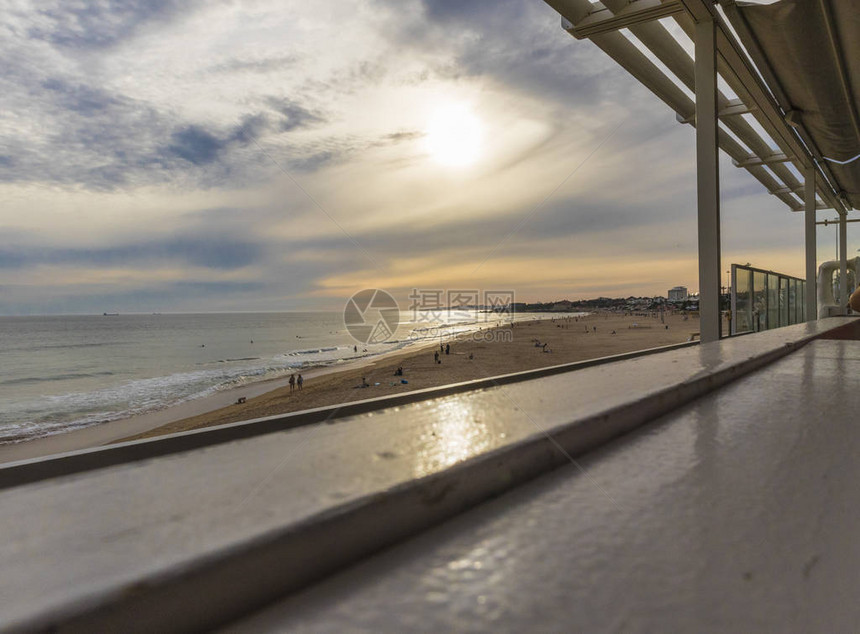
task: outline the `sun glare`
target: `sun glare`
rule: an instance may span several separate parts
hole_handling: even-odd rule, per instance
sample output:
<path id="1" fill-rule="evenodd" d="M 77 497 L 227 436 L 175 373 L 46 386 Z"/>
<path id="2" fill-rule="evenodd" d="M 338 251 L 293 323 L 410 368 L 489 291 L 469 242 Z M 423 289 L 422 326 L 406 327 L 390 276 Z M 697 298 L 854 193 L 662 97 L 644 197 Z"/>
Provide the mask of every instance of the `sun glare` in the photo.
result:
<path id="1" fill-rule="evenodd" d="M 433 160 L 443 165 L 454 167 L 464 167 L 472 164 L 479 158 L 482 144 L 483 131 L 480 119 L 472 113 L 470 109 L 461 105 L 450 105 L 436 110 L 427 126 L 426 145 L 427 149 Z"/>

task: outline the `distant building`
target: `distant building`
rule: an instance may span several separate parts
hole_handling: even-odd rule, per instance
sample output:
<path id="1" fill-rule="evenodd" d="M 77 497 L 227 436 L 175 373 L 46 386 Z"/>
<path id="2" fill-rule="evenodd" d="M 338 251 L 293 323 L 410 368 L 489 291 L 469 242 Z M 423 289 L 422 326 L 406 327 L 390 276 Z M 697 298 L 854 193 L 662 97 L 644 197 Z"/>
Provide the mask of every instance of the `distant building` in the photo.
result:
<path id="1" fill-rule="evenodd" d="M 686 287 L 680 286 L 676 286 L 668 291 L 668 301 L 685 301 L 688 297 L 688 291 Z"/>

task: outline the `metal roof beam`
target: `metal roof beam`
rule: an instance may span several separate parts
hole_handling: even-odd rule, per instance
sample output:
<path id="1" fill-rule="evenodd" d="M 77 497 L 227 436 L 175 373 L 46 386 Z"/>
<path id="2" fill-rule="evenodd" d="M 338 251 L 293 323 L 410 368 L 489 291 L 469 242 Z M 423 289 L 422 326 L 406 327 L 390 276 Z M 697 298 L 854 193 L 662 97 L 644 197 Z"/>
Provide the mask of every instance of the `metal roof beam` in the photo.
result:
<path id="1" fill-rule="evenodd" d="M 745 169 L 764 186 L 766 191 L 773 191 L 781 189 L 782 184 L 774 178 L 770 172 L 762 166 L 750 166 Z M 775 196 L 792 210 L 796 210 L 800 207 L 799 203 L 795 200 L 794 196 L 789 193 L 776 193 Z"/>
<path id="2" fill-rule="evenodd" d="M 718 111 L 718 117 L 721 119 L 729 117 L 736 116 L 753 112 L 756 108 L 747 106 L 741 101 L 736 99 L 734 100 L 728 100 L 726 105 Z M 676 112 L 676 118 L 679 123 L 686 124 L 690 124 L 694 123 L 694 116 L 689 116 L 685 117 Z"/>
<path id="3" fill-rule="evenodd" d="M 721 26 L 718 39 L 721 54 L 719 68 L 721 74 L 737 94 L 746 94 L 758 108 L 756 118 L 765 130 L 784 152 L 804 159 L 798 167 L 802 173 L 812 164 L 812 157 L 821 155 L 801 126 L 790 127 L 783 114 L 784 110 L 775 99 L 770 87 L 761 80 L 756 69 L 752 66 L 720 19 L 717 20 Z M 820 195 L 838 210 L 843 207 L 835 195 L 831 184 L 835 182 L 826 166 L 818 164 L 819 173 L 823 175 L 821 179 L 816 179 Z M 774 165 L 774 173 L 790 187 L 800 186 L 795 176 L 782 165 Z M 689 14 L 679 14 L 674 18 L 691 38 L 694 30 L 694 21 Z M 762 147 L 751 147 L 758 154 L 765 154 L 770 150 Z M 703 0 L 684 0 L 686 5 Z M 781 88 L 777 87 L 774 92 L 781 93 Z M 756 67 L 760 66 L 759 60 L 755 59 Z M 797 129 L 798 135 L 793 132 L 792 127 Z M 739 124 L 744 119 L 735 119 Z M 723 1 L 724 8 L 729 3 Z"/>
<path id="4" fill-rule="evenodd" d="M 664 102 L 677 112 L 693 113 L 694 109 L 694 102 L 667 77 L 643 54 L 624 36 L 616 32 L 608 32 L 591 37 L 591 41 L 595 44 Z M 562 24 L 566 31 L 570 32 L 563 19 Z"/>
<path id="5" fill-rule="evenodd" d="M 662 24 L 654 22 L 631 25 L 630 32 L 691 91 L 695 92 L 694 63 L 692 58 Z M 719 112 L 725 127 L 758 156 L 768 156 L 774 153 L 770 147 L 741 115 L 754 110 L 755 106 L 748 106 L 741 100 L 728 98 L 718 91 Z M 733 160 L 742 161 L 749 157 L 749 151 L 741 147 L 724 131 L 720 129 L 720 146 Z M 788 186 L 797 187 L 801 185 L 790 170 L 781 165 L 774 164 L 772 172 Z M 759 170 L 754 173 L 748 169 L 768 190 L 779 187 L 782 183 L 775 183 L 769 173 Z M 618 13 L 626 8 L 626 0 L 603 0 L 603 6 Z M 680 121 L 694 125 L 694 114 L 690 111 L 686 116 L 678 109 L 676 115 Z M 791 197 L 780 196 L 781 200 L 792 209 L 796 209 L 799 203 Z M 689 33 L 692 38 L 692 21 L 685 15 L 678 15 L 675 19 L 684 18 L 690 27 Z M 653 86 L 642 82 L 653 91 Z M 739 89 L 738 94 L 747 94 Z M 720 66 L 726 65 L 719 59 Z M 748 103 L 753 102 L 747 97 Z"/>
<path id="6" fill-rule="evenodd" d="M 658 97 L 678 113 L 687 113 L 686 118 L 694 119 L 694 104 L 690 98 L 667 77 L 638 49 L 622 34 L 615 32 L 608 32 L 592 37 L 591 41 Z M 743 160 L 750 154 L 723 130 L 719 130 L 719 145 L 732 159 Z M 767 190 L 779 188 L 780 184 L 765 170 L 760 167 L 753 166 L 747 169 Z M 791 196 L 779 194 L 780 199 L 793 210 L 799 205 Z M 583 6 L 576 0 L 564 2 L 564 8 L 574 12 Z M 562 16 L 562 25 L 571 23 Z"/>
<path id="7" fill-rule="evenodd" d="M 678 112 L 688 112 L 687 119 L 691 119 L 691 125 L 695 126 L 694 106 L 691 100 L 624 36 L 618 33 L 607 33 L 592 38 L 593 42 L 668 105 Z M 725 131 L 719 128 L 719 146 L 734 160 L 741 161 L 749 157 L 749 152 Z M 761 166 L 751 166 L 745 169 L 768 190 L 778 189 L 782 184 L 774 179 L 772 175 Z M 778 193 L 777 197 L 791 209 L 795 211 L 803 207 L 791 194 Z M 769 150 L 765 145 L 761 144 L 764 153 Z M 743 119 L 735 118 L 734 121 L 741 122 Z M 799 182 L 792 185 L 799 187 Z"/>
<path id="8" fill-rule="evenodd" d="M 795 161 L 794 157 L 789 157 L 782 153 L 775 153 L 770 155 L 762 157 L 752 154 L 746 159 L 739 161 L 733 160 L 733 164 L 737 167 L 745 168 L 746 167 L 756 165 L 767 165 Z"/>
<path id="9" fill-rule="evenodd" d="M 798 193 L 804 189 L 803 187 L 795 188 L 786 187 L 783 187 L 772 190 L 768 192 L 773 195 L 780 194 L 785 194 Z"/>
<path id="10" fill-rule="evenodd" d="M 805 192 L 805 184 L 797 187 L 786 187 L 776 188 L 769 193 L 791 193 L 800 194 Z"/>
<path id="11" fill-rule="evenodd" d="M 804 192 L 805 187 L 795 188 L 782 187 L 767 191 L 770 195 L 781 196 L 793 194 L 799 194 Z M 815 210 L 833 209 L 834 208 L 826 203 L 816 202 Z M 794 211 L 801 211 L 805 209 L 805 206 L 799 205 L 791 205 Z"/>
<path id="12" fill-rule="evenodd" d="M 711 3 L 703 0 L 682 0 L 683 3 L 687 11 L 696 23 L 709 20 L 716 20 L 720 17 Z"/>
<path id="13" fill-rule="evenodd" d="M 695 93 L 695 84 L 693 74 L 694 65 L 693 60 L 663 25 L 655 22 L 632 25 L 629 31 L 689 89 Z M 742 115 L 757 110 L 750 95 L 736 79 L 732 87 L 738 95 L 745 97 L 745 101 L 741 99 L 730 99 L 718 91 L 718 98 L 721 120 L 726 127 L 757 156 L 768 156 L 774 153 L 769 145 Z M 799 187 L 802 185 L 788 168 L 779 164 L 773 164 L 773 173 L 788 187 Z M 687 14 L 676 15 L 676 19 L 692 39 L 694 24 Z M 617 13 L 626 8 L 626 0 L 602 0 L 605 7 Z M 693 113 L 687 115 L 677 114 L 678 121 L 693 124 Z M 733 159 L 740 161 L 746 160 L 750 154 L 745 150 L 742 156 L 729 152 Z M 723 74 L 730 70 L 724 60 L 718 59 L 718 67 Z M 784 201 L 794 210 L 799 203 L 793 199 Z M 770 131 L 771 136 L 777 137 L 775 131 Z M 720 146 L 727 150 L 721 139 Z"/>
<path id="14" fill-rule="evenodd" d="M 732 99 L 734 100 L 729 100 L 728 105 L 721 109 L 719 117 L 737 116 L 753 112 L 758 109 L 754 106 L 749 106 L 739 99 Z"/>
<path id="15" fill-rule="evenodd" d="M 723 130 L 719 130 L 719 145 L 731 158 L 740 163 L 750 159 L 750 149 L 755 157 L 771 157 L 778 152 L 795 158 L 801 173 L 812 158 L 800 137 L 785 122 L 779 106 L 737 44 L 714 7 L 708 0 L 679 0 L 690 13 L 671 13 L 692 39 L 695 15 L 704 20 L 713 19 L 717 24 L 717 36 L 719 49 L 718 64 L 721 74 L 741 99 L 730 99 L 718 93 L 718 109 L 724 125 L 749 149 L 744 148 Z M 563 28 L 574 37 L 581 35 L 580 25 L 595 25 L 600 21 L 610 20 L 609 14 L 626 19 L 632 34 L 684 84 L 693 91 L 693 60 L 661 23 L 653 21 L 637 21 L 645 15 L 639 11 L 651 10 L 670 11 L 675 1 L 664 2 L 636 0 L 632 3 L 610 0 L 593 4 L 588 0 L 544 0 L 561 14 Z M 657 66 L 622 34 L 610 29 L 592 35 L 592 41 L 678 114 L 679 120 L 695 125 L 693 101 Z M 770 172 L 762 166 L 766 163 L 745 165 L 745 169 L 769 191 L 779 190 L 778 198 L 793 210 L 803 209 L 802 203 L 792 193 L 780 193 L 786 189 L 792 192 L 802 188 L 802 184 L 784 163 L 770 160 Z M 776 153 L 742 115 L 751 111 L 764 129 L 776 142 L 779 148 Z M 822 199 L 833 204 L 833 192 L 823 177 L 820 182 L 820 194 Z"/>
<path id="16" fill-rule="evenodd" d="M 808 152 L 800 143 L 789 126 L 784 122 L 782 112 L 754 70 L 747 62 L 741 51 L 737 49 L 733 40 L 727 35 L 722 27 L 722 21 L 718 19 L 718 47 L 720 54 L 720 73 L 735 92 L 747 93 L 757 109 L 757 118 L 767 132 L 786 154 L 797 156 L 808 165 L 811 159 Z M 692 36 L 694 29 L 694 22 L 689 16 L 681 15 L 676 20 L 688 36 Z M 765 153 L 756 148 L 756 154 Z M 694 0 L 684 0 L 688 3 Z"/>
<path id="17" fill-rule="evenodd" d="M 623 10 L 614 13 L 601 4 L 596 5 L 595 10 L 577 23 L 572 23 L 564 29 L 578 39 L 585 39 L 600 34 L 614 31 L 644 22 L 652 21 L 684 11 L 684 7 L 679 0 L 668 0 L 664 3 L 659 0 L 633 0 L 627 4 Z"/>

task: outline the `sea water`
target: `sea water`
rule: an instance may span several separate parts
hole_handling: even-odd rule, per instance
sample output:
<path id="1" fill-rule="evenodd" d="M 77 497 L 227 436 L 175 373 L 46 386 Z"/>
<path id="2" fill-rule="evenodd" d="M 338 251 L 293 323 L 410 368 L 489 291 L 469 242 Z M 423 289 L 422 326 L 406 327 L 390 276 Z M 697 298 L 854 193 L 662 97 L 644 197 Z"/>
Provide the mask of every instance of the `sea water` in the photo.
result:
<path id="1" fill-rule="evenodd" d="M 409 347 L 439 336 L 438 326 L 444 321 L 446 334 L 475 330 L 511 320 L 511 316 L 464 311 L 447 313 L 444 320 L 422 317 L 403 321 L 394 336 L 386 343 L 365 345 L 356 342 L 346 330 L 341 312 L 122 315 L 0 317 L 0 443 L 16 442 L 128 417 L 205 396 L 214 392 L 259 381 L 284 377 L 295 371 L 320 366 L 344 364 L 349 361 Z M 526 313 L 518 319 L 537 317 Z"/>

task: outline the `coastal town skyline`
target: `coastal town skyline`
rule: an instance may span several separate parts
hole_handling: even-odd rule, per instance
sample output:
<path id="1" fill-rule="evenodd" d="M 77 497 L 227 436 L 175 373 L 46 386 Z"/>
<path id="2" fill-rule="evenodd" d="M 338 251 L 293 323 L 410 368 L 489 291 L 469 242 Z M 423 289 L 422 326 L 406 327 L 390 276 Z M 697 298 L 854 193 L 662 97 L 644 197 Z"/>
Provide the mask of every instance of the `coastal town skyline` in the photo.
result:
<path id="1" fill-rule="evenodd" d="M 336 310 L 362 288 L 383 288 L 405 303 L 410 288 L 512 289 L 518 301 L 661 295 L 674 285 L 697 289 L 695 143 L 692 127 L 678 124 L 663 104 L 592 45 L 563 35 L 555 12 L 542 2 L 360 1 L 345 3 L 260 2 L 108 3 L 84 7 L 57 2 L 19 2 L 0 26 L 4 67 L 0 72 L 0 227 L 0 314 Z M 734 262 L 801 276 L 803 264 L 802 214 L 794 214 L 723 155 L 721 159 L 723 276 Z M 834 228 L 818 231 L 819 262 L 834 258 Z"/>

